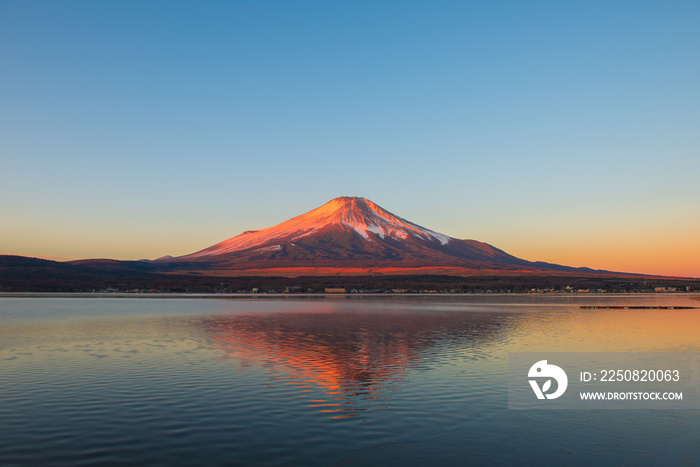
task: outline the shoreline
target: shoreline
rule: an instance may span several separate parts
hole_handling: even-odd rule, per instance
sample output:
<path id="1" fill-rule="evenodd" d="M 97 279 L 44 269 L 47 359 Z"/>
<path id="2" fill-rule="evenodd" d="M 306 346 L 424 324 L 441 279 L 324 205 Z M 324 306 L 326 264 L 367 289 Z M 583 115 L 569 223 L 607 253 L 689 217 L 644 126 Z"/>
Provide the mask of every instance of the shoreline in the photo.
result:
<path id="1" fill-rule="evenodd" d="M 165 299 L 173 298 L 192 299 L 235 299 L 294 298 L 324 298 L 369 297 L 453 297 L 466 296 L 470 297 L 479 296 L 528 296 L 577 297 L 584 297 L 649 296 L 653 295 L 675 297 L 684 297 L 694 300 L 700 301 L 700 292 L 667 292 L 641 291 L 639 292 L 607 292 L 603 293 L 593 292 L 524 292 L 498 293 L 399 293 L 387 292 L 345 293 L 203 293 L 161 292 L 162 293 L 140 292 L 0 292 L 0 299 L 5 298 L 88 298 Z"/>

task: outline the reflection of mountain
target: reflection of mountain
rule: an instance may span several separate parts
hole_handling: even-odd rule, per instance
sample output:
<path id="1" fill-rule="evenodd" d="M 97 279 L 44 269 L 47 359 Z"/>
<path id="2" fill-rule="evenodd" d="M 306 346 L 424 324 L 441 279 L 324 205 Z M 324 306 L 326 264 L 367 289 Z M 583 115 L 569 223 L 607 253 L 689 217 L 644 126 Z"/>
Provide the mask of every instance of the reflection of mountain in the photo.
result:
<path id="1" fill-rule="evenodd" d="M 309 391 L 319 386 L 331 400 L 315 400 L 312 406 L 331 413 L 341 412 L 346 416 L 356 415 L 362 400 L 385 398 L 413 369 L 429 369 L 448 359 L 454 359 L 457 352 L 464 356 L 477 358 L 484 343 L 495 339 L 502 333 L 506 318 L 501 315 L 489 313 L 407 311 L 383 313 L 334 311 L 331 303 L 325 312 L 241 315 L 208 318 L 200 322 L 227 357 L 234 358 L 242 364 L 268 369 L 274 380 L 294 385 Z"/>

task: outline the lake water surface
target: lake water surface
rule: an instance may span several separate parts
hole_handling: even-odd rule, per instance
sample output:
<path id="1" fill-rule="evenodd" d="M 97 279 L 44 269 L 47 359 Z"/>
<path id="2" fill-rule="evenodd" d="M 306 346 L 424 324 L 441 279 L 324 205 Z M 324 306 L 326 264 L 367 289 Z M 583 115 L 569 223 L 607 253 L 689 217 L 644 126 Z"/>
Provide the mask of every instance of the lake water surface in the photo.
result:
<path id="1" fill-rule="evenodd" d="M 508 352 L 700 352 L 700 310 L 580 309 L 581 305 L 699 306 L 686 295 L 598 295 L 245 297 L 223 298 L 159 297 L 155 298 L 71 297 L 0 297 L 0 465 L 406 465 L 700 465 L 700 410 L 508 410 Z"/>

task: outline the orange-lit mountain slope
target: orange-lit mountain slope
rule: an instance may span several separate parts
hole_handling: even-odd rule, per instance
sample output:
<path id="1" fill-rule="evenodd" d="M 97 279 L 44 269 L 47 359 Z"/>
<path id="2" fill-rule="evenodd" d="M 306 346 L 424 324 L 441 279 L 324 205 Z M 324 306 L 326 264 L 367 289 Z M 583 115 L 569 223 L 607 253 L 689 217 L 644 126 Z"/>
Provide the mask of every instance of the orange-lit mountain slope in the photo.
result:
<path id="1" fill-rule="evenodd" d="M 418 225 L 393 214 L 367 199 L 356 197 L 339 197 L 311 211 L 272 227 L 255 231 L 249 231 L 194 253 L 176 258 L 167 257 L 155 262 L 172 271 L 198 271 L 213 274 L 239 274 L 268 275 L 264 272 L 288 276 L 301 275 L 316 275 L 315 270 L 325 270 L 327 275 L 388 274 L 445 274 L 447 270 L 456 275 L 483 274 L 522 274 L 537 271 L 582 272 L 576 268 L 525 261 L 483 242 L 456 239 Z"/>

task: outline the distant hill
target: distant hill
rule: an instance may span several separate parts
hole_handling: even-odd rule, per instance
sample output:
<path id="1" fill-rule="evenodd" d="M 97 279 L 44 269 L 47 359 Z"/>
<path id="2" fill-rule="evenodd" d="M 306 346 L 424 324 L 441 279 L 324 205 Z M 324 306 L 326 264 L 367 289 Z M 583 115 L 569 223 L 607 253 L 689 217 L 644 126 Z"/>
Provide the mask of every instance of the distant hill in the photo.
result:
<path id="1" fill-rule="evenodd" d="M 135 284 L 145 279 L 151 278 L 151 275 L 130 267 L 131 262 L 125 262 L 113 260 L 94 260 L 71 262 L 61 262 L 28 257 L 8 255 L 0 255 L 0 291 L 19 290 L 34 291 L 57 290 L 70 291 L 74 289 L 85 290 L 91 288 L 99 288 L 108 283 L 113 283 L 120 280 Z"/>

